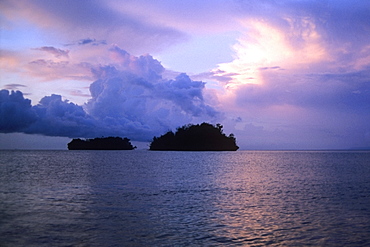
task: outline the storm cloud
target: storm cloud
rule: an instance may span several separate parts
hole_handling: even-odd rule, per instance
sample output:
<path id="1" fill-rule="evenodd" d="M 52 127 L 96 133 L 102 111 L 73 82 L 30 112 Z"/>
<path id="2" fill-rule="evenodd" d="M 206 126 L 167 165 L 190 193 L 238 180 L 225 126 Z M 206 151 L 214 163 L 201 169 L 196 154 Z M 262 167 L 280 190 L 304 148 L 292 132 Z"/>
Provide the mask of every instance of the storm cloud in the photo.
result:
<path id="1" fill-rule="evenodd" d="M 115 45 L 110 51 L 114 57 L 115 63 L 111 65 L 97 66 L 92 70 L 95 80 L 90 86 L 91 98 L 83 107 L 62 99 L 61 95 L 46 96 L 40 100 L 39 104 L 32 106 L 30 100 L 24 98 L 20 91 L 14 91 L 2 90 L 0 103 L 2 120 L 0 126 L 0 132 L 4 133 L 15 132 L 21 132 L 31 134 L 41 134 L 50 136 L 87 137 L 107 136 L 111 135 L 128 137 L 134 140 L 143 141 L 148 141 L 154 136 L 187 123 L 216 119 L 220 114 L 211 106 L 206 103 L 203 96 L 204 82 L 191 80 L 189 76 L 183 73 L 179 74 L 173 79 L 164 79 L 161 74 L 166 70 L 159 62 L 149 55 L 145 55 L 138 57 L 133 56 Z"/>

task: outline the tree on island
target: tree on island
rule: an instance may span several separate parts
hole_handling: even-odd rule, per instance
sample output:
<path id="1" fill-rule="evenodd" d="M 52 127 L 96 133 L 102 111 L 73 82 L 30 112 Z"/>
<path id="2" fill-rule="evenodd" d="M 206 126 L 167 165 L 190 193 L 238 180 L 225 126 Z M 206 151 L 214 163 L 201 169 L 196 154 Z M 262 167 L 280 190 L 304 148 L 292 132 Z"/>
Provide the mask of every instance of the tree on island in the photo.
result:
<path id="1" fill-rule="evenodd" d="M 205 123 L 195 125 L 189 124 L 190 125 L 185 125 L 177 129 L 176 133 L 170 131 L 163 135 L 159 137 L 154 137 L 150 145 L 150 150 L 182 151 L 235 151 L 239 148 L 236 144 L 236 140 L 233 134 L 226 136 L 223 132 L 221 124 L 214 125 L 203 122 Z"/>
<path id="2" fill-rule="evenodd" d="M 68 144 L 68 149 L 71 150 L 132 150 L 136 148 L 137 147 L 133 146 L 128 138 L 114 137 L 105 137 L 107 138 L 103 138 L 85 139 L 86 140 L 78 139 L 74 139 L 69 143 Z"/>

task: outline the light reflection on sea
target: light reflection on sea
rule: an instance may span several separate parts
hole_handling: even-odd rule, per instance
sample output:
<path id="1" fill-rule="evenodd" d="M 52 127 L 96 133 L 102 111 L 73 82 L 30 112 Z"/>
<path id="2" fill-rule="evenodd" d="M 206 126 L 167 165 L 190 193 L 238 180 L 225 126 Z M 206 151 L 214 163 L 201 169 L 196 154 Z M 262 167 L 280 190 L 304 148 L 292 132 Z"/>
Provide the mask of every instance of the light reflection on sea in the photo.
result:
<path id="1" fill-rule="evenodd" d="M 265 246 L 308 246 L 370 246 L 370 152 L 318 152 L 248 151 L 226 152 L 164 152 L 142 151 L 0 151 L 0 246 L 226 246 L 244 245 Z"/>

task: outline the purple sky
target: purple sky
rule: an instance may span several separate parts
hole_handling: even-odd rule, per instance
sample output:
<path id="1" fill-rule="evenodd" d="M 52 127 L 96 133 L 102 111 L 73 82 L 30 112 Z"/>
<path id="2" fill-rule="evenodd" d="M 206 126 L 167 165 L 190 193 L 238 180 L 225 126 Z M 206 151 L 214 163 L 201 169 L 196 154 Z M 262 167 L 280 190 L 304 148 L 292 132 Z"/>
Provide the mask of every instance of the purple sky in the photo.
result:
<path id="1" fill-rule="evenodd" d="M 370 2 L 366 0 L 287 1 L 265 0 L 160 1 L 138 0 L 113 1 L 75 0 L 54 1 L 46 0 L 22 1 L 2 0 L 0 4 L 0 57 L 0 148 L 65 148 L 71 138 L 79 137 L 90 138 L 109 135 L 127 137 L 136 142 L 144 142 L 184 124 L 201 122 L 222 123 L 226 134 L 234 133 L 241 149 L 327 149 L 370 148 Z"/>

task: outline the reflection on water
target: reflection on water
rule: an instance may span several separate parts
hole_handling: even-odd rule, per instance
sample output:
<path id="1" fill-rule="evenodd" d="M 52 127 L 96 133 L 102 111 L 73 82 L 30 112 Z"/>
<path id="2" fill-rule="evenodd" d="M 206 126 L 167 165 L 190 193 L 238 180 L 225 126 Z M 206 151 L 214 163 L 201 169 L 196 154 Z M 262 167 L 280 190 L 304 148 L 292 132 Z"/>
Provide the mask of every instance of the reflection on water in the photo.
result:
<path id="1" fill-rule="evenodd" d="M 363 246 L 370 245 L 370 152 L 255 152 L 249 151 L 227 152 L 161 152 L 139 151 L 0 151 L 0 246 L 169 246 L 266 245 Z"/>

